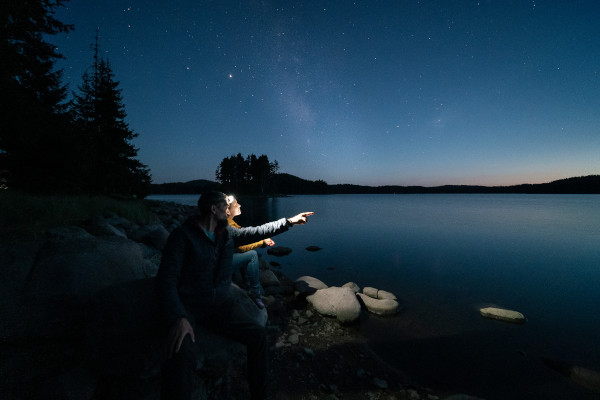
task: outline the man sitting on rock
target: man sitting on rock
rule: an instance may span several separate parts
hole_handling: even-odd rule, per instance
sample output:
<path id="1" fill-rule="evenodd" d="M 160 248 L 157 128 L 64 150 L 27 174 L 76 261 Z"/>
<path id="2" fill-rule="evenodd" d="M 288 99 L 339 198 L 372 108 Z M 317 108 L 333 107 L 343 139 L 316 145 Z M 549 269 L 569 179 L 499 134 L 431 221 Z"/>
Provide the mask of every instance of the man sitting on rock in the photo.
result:
<path id="1" fill-rule="evenodd" d="M 191 399 L 195 361 L 193 350 L 194 335 L 193 324 L 215 330 L 226 337 L 246 345 L 249 387 L 252 399 L 262 399 L 265 393 L 267 364 L 267 342 L 265 328 L 235 302 L 231 294 L 232 260 L 234 247 L 254 242 L 283 232 L 293 225 L 305 223 L 312 212 L 303 212 L 291 218 L 283 218 L 257 227 L 233 228 L 227 225 L 229 212 L 225 194 L 213 190 L 202 195 L 198 202 L 200 215 L 192 217 L 171 233 L 165 247 L 156 280 L 158 301 L 164 317 L 170 328 L 167 340 L 167 359 L 163 365 L 162 399 Z"/>

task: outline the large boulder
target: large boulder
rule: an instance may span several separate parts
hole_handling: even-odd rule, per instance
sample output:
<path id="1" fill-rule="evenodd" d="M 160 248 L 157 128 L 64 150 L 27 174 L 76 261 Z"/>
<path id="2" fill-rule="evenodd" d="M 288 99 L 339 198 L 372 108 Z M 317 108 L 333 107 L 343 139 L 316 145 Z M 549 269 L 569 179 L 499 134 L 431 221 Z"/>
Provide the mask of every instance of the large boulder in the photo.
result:
<path id="1" fill-rule="evenodd" d="M 163 250 L 167 242 L 170 233 L 164 226 L 160 225 L 142 237 L 142 242 L 152 246 L 157 249 L 161 251 Z"/>
<path id="2" fill-rule="evenodd" d="M 46 241 L 37 254 L 36 261 L 31 270 L 28 282 L 25 289 L 28 294 L 38 297 L 49 297 L 56 296 L 77 298 L 78 301 L 85 301 L 101 289 L 118 283 L 155 276 L 158 266 L 145 258 L 143 249 L 136 243 L 126 238 L 118 236 L 95 237 L 90 235 L 81 235 L 75 237 L 67 238 L 60 236 L 51 237 Z"/>
<path id="3" fill-rule="evenodd" d="M 65 226 L 48 230 L 44 237 L 18 250 L 22 257 L 16 257 L 11 251 L 5 250 L 1 252 L 0 257 L 7 261 L 1 274 L 0 295 L 1 304 L 0 313 L 3 317 L 3 323 L 0 329 L 0 337 L 8 340 L 21 337 L 34 337 L 43 338 L 74 334 L 80 330 L 83 322 L 85 302 L 101 289 L 117 283 L 139 279 L 155 275 L 158 268 L 155 254 L 134 242 L 118 235 L 95 237 L 81 227 Z M 29 248 L 31 252 L 23 251 Z"/>
<path id="4" fill-rule="evenodd" d="M 347 287 L 351 289 L 354 293 L 358 293 L 361 290 L 359 286 L 354 282 L 349 282 L 345 284 L 341 287 Z"/>
<path id="5" fill-rule="evenodd" d="M 124 229 L 120 229 L 115 226 L 107 219 L 101 216 L 96 216 L 89 220 L 86 224 L 86 230 L 95 236 L 114 236 L 127 237 Z"/>
<path id="6" fill-rule="evenodd" d="M 324 283 L 318 279 L 313 277 L 307 276 L 303 276 L 296 279 L 294 283 L 294 291 L 296 296 L 309 295 L 315 293 L 317 290 L 329 287 Z"/>
<path id="7" fill-rule="evenodd" d="M 357 321 L 360 315 L 361 307 L 357 299 L 354 291 L 348 287 L 331 287 L 317 290 L 314 294 L 307 296 L 307 299 L 320 314 L 335 317 L 341 323 L 345 324 Z"/>

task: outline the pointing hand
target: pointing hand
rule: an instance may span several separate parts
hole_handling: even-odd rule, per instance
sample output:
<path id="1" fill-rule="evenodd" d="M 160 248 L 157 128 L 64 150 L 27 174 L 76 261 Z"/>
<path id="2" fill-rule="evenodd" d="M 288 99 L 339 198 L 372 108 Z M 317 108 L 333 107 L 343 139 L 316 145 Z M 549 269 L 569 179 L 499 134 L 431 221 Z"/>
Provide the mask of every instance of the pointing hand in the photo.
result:
<path id="1" fill-rule="evenodd" d="M 293 225 L 299 225 L 304 224 L 307 222 L 308 216 L 310 216 L 314 214 L 314 212 L 303 212 L 293 217 L 287 219 Z"/>

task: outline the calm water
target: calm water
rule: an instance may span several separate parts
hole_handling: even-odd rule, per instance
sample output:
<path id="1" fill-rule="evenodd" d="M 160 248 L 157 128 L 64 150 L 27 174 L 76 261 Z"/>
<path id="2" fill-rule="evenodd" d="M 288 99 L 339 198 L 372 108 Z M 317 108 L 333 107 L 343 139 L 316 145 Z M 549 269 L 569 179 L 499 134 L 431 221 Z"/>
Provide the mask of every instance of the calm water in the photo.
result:
<path id="1" fill-rule="evenodd" d="M 277 245 L 293 248 L 291 255 L 277 260 L 291 279 L 311 274 L 331 286 L 353 281 L 362 287 L 371 286 L 395 292 L 406 308 L 397 316 L 388 319 L 366 315 L 359 328 L 370 340 L 378 354 L 421 384 L 448 393 L 464 392 L 489 399 L 595 399 L 600 398 L 546 367 L 541 359 L 546 357 L 600 371 L 600 317 L 600 195 L 469 195 L 355 195 L 299 196 L 258 201 L 240 198 L 243 214 L 236 220 L 243 225 L 256 224 L 306 211 L 316 211 L 307 225 L 294 228 L 274 239 Z M 518 326 L 485 319 L 479 316 L 478 308 L 489 305 L 518 310 L 527 316 L 526 324 Z M 195 196 L 152 196 L 188 204 L 196 204 Z M 318 253 L 305 251 L 308 245 L 323 247 Z"/>

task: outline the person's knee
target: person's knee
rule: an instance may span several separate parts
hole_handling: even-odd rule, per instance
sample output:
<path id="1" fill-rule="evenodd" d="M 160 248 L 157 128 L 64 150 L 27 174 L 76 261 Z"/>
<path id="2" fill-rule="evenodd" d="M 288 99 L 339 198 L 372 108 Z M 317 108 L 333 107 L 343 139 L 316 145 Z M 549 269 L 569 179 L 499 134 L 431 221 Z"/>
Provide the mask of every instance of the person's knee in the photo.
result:
<path id="1" fill-rule="evenodd" d="M 249 251 L 250 255 L 250 261 L 253 262 L 258 262 L 258 254 L 255 250 L 251 250 Z"/>

